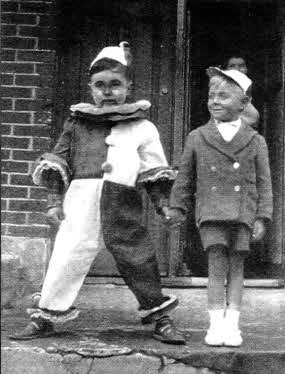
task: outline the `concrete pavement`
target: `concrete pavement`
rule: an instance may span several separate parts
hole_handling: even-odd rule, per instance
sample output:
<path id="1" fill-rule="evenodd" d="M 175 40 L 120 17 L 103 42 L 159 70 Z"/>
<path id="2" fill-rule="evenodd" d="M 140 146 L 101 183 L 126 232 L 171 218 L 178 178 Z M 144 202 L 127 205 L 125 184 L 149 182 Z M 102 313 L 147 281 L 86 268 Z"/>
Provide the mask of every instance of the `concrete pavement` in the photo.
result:
<path id="1" fill-rule="evenodd" d="M 203 340 L 208 325 L 206 305 L 206 288 L 173 289 L 165 288 L 165 294 L 176 294 L 180 300 L 179 306 L 172 314 L 178 328 L 184 331 L 187 337 L 187 344 L 183 346 L 166 345 L 152 339 L 152 326 L 141 326 L 137 310 L 137 303 L 130 291 L 124 286 L 102 285 L 84 285 L 77 300 L 77 305 L 82 311 L 78 319 L 57 328 L 56 337 L 20 342 L 14 342 L 7 339 L 7 335 L 24 327 L 28 321 L 23 308 L 2 310 L 2 374 L 60 373 L 119 374 L 148 374 L 152 373 L 173 374 L 197 374 L 224 373 L 261 374 L 285 374 L 285 289 L 245 289 L 244 300 L 241 321 L 244 343 L 240 348 L 216 348 L 205 346 Z"/>

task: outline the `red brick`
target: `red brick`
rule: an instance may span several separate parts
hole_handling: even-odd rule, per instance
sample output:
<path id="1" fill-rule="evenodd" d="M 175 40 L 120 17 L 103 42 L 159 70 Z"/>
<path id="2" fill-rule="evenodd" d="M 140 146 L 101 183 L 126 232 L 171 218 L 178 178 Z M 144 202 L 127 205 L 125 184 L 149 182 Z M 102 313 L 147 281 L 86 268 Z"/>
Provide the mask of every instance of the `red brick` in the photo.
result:
<path id="1" fill-rule="evenodd" d="M 8 182 L 8 174 L 2 172 L 1 175 L 1 182 L 2 186 L 3 184 L 7 184 Z"/>
<path id="2" fill-rule="evenodd" d="M 30 192 L 30 198 L 33 199 L 46 199 L 47 197 L 47 190 L 45 188 L 35 187 L 31 187 Z"/>
<path id="3" fill-rule="evenodd" d="M 10 13 L 3 13 L 1 19 L 2 17 L 2 23 L 15 24 L 23 24 L 30 25 L 37 24 L 37 15 L 30 14 Z"/>
<path id="4" fill-rule="evenodd" d="M 2 123 L 1 128 L 1 135 L 11 135 L 12 131 L 12 126 L 10 125 L 3 125 Z"/>
<path id="5" fill-rule="evenodd" d="M 1 159 L 4 160 L 8 160 L 10 158 L 11 150 L 3 149 L 1 149 Z M 5 175 L 7 175 L 6 173 Z"/>
<path id="6" fill-rule="evenodd" d="M 16 59 L 16 51 L 11 49 L 2 49 L 1 52 L 1 56 L 2 62 L 7 61 L 9 61 L 14 62 Z M 3 72 L 3 69 L 2 70 Z"/>
<path id="7" fill-rule="evenodd" d="M 49 227 L 47 226 L 36 226 L 16 225 L 6 225 L 6 235 L 20 236 L 31 237 L 47 237 L 49 233 Z"/>
<path id="8" fill-rule="evenodd" d="M 2 35 L 15 35 L 17 30 L 17 29 L 16 25 L 13 25 L 5 24 L 1 26 Z M 2 3 L 3 5 L 3 2 Z"/>
<path id="9" fill-rule="evenodd" d="M 45 39 L 39 38 L 38 43 L 38 49 L 43 50 L 56 50 L 57 44 L 56 40 L 51 38 Z"/>
<path id="10" fill-rule="evenodd" d="M 31 61 L 45 63 L 52 63 L 54 58 L 54 54 L 48 51 L 32 50 L 34 51 L 18 51 L 17 60 L 20 61 Z"/>
<path id="11" fill-rule="evenodd" d="M 54 8 L 54 6 L 52 2 L 39 2 L 35 1 L 33 2 L 21 2 L 20 5 L 20 9 L 22 12 L 31 13 L 37 13 L 35 14 L 41 13 L 46 14 L 44 13 L 49 13 L 53 12 Z"/>
<path id="12" fill-rule="evenodd" d="M 50 138 L 42 138 L 36 137 L 34 138 L 33 139 L 33 149 L 36 150 L 48 151 L 50 148 L 51 141 Z"/>
<path id="13" fill-rule="evenodd" d="M 25 211 L 34 212 L 32 211 L 38 212 L 45 211 L 46 209 L 46 201 L 42 201 L 27 199 L 22 199 L 12 200 L 13 199 L 9 200 L 9 210 L 12 211 Z"/>
<path id="14" fill-rule="evenodd" d="M 2 147 L 5 148 L 13 148 L 26 149 L 28 148 L 30 143 L 30 139 L 28 138 L 19 138 L 8 136 L 3 136 L 2 139 Z"/>
<path id="15" fill-rule="evenodd" d="M 51 87 L 47 87 L 43 88 L 36 88 L 35 90 L 35 94 L 38 99 L 48 99 L 52 98 L 53 92 L 53 91 Z"/>
<path id="16" fill-rule="evenodd" d="M 47 218 L 45 213 L 28 213 L 27 222 L 29 224 L 41 224 L 46 225 L 47 223 Z"/>
<path id="17" fill-rule="evenodd" d="M 2 13 L 9 12 L 17 12 L 18 8 L 18 4 L 17 2 L 9 1 L 2 1 L 1 4 L 1 11 Z"/>
<path id="18" fill-rule="evenodd" d="M 19 28 L 19 35 L 24 36 L 31 36 L 45 39 L 46 38 L 51 38 L 56 30 L 56 29 L 51 26 L 51 25 L 46 27 L 34 26 L 22 26 L 22 24 Z"/>
<path id="19" fill-rule="evenodd" d="M 28 189 L 26 188 L 20 187 L 2 186 L 1 189 L 1 193 L 4 198 L 27 198 L 28 194 Z"/>
<path id="20" fill-rule="evenodd" d="M 1 110 L 9 110 L 9 111 L 13 110 L 13 100 L 11 99 L 6 99 L 2 98 L 1 101 Z"/>
<path id="21" fill-rule="evenodd" d="M 17 62 L 13 63 L 6 63 L 2 62 L 1 66 L 2 72 L 13 73 L 33 73 L 34 71 L 34 64 L 32 63 L 21 63 Z"/>
<path id="22" fill-rule="evenodd" d="M 28 173 L 29 170 L 29 166 L 28 162 L 24 162 L 8 161 L 2 161 L 2 170 L 8 172 L 24 173 Z"/>
<path id="23" fill-rule="evenodd" d="M 6 210 L 7 208 L 7 199 L 2 199 L 1 197 L 1 210 Z"/>
<path id="24" fill-rule="evenodd" d="M 37 111 L 41 109 L 42 108 L 44 108 L 45 104 L 44 100 L 28 99 L 17 99 L 15 102 L 15 110 L 20 111 Z"/>
<path id="25" fill-rule="evenodd" d="M 26 214 L 24 213 L 5 212 L 4 212 L 1 214 L 1 218 L 3 223 L 18 224 L 25 224 L 26 222 Z"/>
<path id="26" fill-rule="evenodd" d="M 11 97 L 15 98 L 20 97 L 27 97 L 27 98 L 31 97 L 32 93 L 31 88 L 15 87 L 6 86 L 2 86 L 1 91 L 2 97 Z"/>
<path id="27" fill-rule="evenodd" d="M 15 36 L 11 37 L 3 37 L 2 40 L 2 46 L 3 48 L 20 49 L 34 49 L 36 46 L 37 40 L 34 38 L 33 38 L 13 37 Z"/>
<path id="28" fill-rule="evenodd" d="M 22 160 L 33 161 L 40 156 L 41 152 L 42 151 L 31 151 L 17 150 L 13 150 L 12 153 L 12 159 L 17 160 Z"/>
<path id="29" fill-rule="evenodd" d="M 1 233 L 2 235 L 6 235 L 7 233 L 7 227 L 6 226 L 8 225 L 2 224 L 1 225 Z"/>
<path id="30" fill-rule="evenodd" d="M 29 186 L 33 185 L 32 179 L 31 176 L 22 174 L 11 174 L 10 177 L 10 185 L 14 185 Z"/>
<path id="31" fill-rule="evenodd" d="M 16 112 L 12 112 L 6 111 L 7 112 L 2 112 L 1 117 L 2 124 L 3 123 L 30 123 L 31 119 L 31 114 L 29 113 Z"/>
<path id="32" fill-rule="evenodd" d="M 1 84 L 4 85 L 13 85 L 13 82 L 14 78 L 13 74 L 1 74 Z"/>
<path id="33" fill-rule="evenodd" d="M 21 74 L 17 74 L 16 76 L 15 74 L 15 85 L 20 86 L 34 86 L 32 87 L 39 86 L 40 84 L 40 77 L 39 75 L 25 74 L 19 75 Z"/>
<path id="34" fill-rule="evenodd" d="M 24 125 L 26 126 L 14 126 L 14 129 L 13 134 L 19 136 L 32 136 L 45 137 L 49 137 L 50 133 L 50 130 L 48 126 L 40 126 L 34 125 L 28 126 Z"/>

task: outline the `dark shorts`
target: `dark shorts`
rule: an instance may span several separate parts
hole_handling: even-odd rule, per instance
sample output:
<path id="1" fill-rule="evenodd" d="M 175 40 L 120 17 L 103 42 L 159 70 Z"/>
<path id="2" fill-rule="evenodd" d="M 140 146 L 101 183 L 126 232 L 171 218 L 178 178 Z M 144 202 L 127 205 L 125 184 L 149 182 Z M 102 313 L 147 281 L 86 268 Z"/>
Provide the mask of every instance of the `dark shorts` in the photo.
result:
<path id="1" fill-rule="evenodd" d="M 202 243 L 205 250 L 209 247 L 217 244 L 224 245 L 232 251 L 243 251 L 248 252 L 250 248 L 249 247 L 250 239 L 251 235 L 251 231 L 248 226 L 239 223 L 219 222 L 204 222 L 200 227 L 199 231 Z"/>

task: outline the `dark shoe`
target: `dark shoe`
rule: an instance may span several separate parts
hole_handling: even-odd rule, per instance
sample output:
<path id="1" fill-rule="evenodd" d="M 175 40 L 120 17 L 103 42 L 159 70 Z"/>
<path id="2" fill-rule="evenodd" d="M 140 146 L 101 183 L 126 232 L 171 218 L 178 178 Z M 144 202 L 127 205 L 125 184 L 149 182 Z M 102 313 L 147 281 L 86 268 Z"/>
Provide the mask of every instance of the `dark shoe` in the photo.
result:
<path id="1" fill-rule="evenodd" d="M 141 322 L 143 325 L 152 323 L 156 320 L 157 320 L 164 315 L 173 309 L 177 306 L 179 302 L 177 298 L 178 297 L 171 295 L 173 296 L 169 296 L 165 297 L 165 301 L 161 304 L 149 310 L 146 310 L 147 315 L 141 318 Z"/>
<path id="2" fill-rule="evenodd" d="M 167 316 L 165 316 L 158 320 L 155 329 L 153 336 L 155 339 L 167 344 L 171 344 L 182 345 L 186 344 L 186 341 L 184 335 L 180 332 L 177 329 L 174 325 L 172 320 Z"/>
<path id="3" fill-rule="evenodd" d="M 53 326 L 53 324 L 47 321 L 41 321 L 40 323 L 32 321 L 27 325 L 25 329 L 17 334 L 11 335 L 10 334 L 9 339 L 14 340 L 29 340 L 39 338 L 45 338 L 54 335 L 55 333 Z"/>

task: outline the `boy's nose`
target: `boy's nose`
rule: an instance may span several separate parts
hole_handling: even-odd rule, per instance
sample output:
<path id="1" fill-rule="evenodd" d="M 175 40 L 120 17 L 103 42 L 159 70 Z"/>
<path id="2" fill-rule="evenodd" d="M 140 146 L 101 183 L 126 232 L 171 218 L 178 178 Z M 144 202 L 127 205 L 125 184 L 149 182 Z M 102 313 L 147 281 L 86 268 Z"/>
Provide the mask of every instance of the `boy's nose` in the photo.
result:
<path id="1" fill-rule="evenodd" d="M 212 102 L 215 103 L 219 103 L 220 101 L 218 96 L 215 96 L 212 98 Z"/>
<path id="2" fill-rule="evenodd" d="M 105 86 L 104 93 L 106 96 L 111 94 L 112 91 L 110 87 L 107 86 L 106 88 Z"/>

